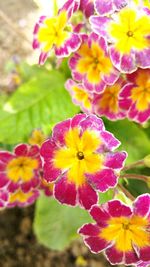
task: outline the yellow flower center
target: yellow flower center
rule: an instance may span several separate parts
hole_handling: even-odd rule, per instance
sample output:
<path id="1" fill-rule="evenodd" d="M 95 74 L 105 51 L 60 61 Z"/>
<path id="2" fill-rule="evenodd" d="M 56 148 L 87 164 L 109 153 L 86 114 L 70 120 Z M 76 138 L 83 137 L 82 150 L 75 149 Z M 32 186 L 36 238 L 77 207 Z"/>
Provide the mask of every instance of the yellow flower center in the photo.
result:
<path id="1" fill-rule="evenodd" d="M 14 182 L 19 182 L 17 181 L 22 180 L 23 182 L 27 182 L 28 181 L 33 177 L 34 173 L 33 171 L 38 168 L 38 161 L 29 157 L 19 157 L 14 159 L 13 159 L 8 163 L 7 168 L 7 174 L 8 178 Z"/>
<path id="2" fill-rule="evenodd" d="M 39 29 L 37 37 L 38 41 L 43 44 L 43 51 L 47 52 L 48 51 L 52 48 L 53 45 L 55 45 L 58 47 L 60 47 L 68 37 L 69 33 L 68 32 L 69 28 L 67 28 L 67 12 L 65 11 L 63 11 L 56 17 L 45 19 L 44 24 L 44 26 Z"/>
<path id="3" fill-rule="evenodd" d="M 123 8 L 116 16 L 116 20 L 109 23 L 108 27 L 108 31 L 114 40 L 116 45 L 116 48 L 119 52 L 124 53 L 130 53 L 131 49 L 142 50 L 150 47 L 150 43 L 147 38 L 149 34 L 150 24 L 150 20 L 149 16 L 145 15 L 140 15 L 142 16 L 138 17 L 137 11 L 129 8 Z"/>
<path id="4" fill-rule="evenodd" d="M 99 107 L 103 110 L 109 110 L 110 112 L 117 113 L 119 108 L 118 105 L 118 96 L 120 89 L 120 85 L 118 84 L 116 84 L 112 86 L 107 86 L 98 104 Z"/>
<path id="5" fill-rule="evenodd" d="M 150 76 L 148 71 L 144 70 L 139 70 L 138 75 L 136 81 L 136 87 L 132 89 L 131 95 L 131 99 L 135 102 L 136 102 L 136 108 L 140 111 L 144 111 L 148 109 L 150 104 Z"/>
<path id="6" fill-rule="evenodd" d="M 149 234 L 148 229 L 149 221 L 145 218 L 143 218 L 139 216 L 134 216 L 130 218 L 122 217 L 116 218 L 112 218 L 108 220 L 108 226 L 104 228 L 100 234 L 100 237 L 105 239 L 109 242 L 113 241 L 117 250 L 124 252 L 132 251 L 133 249 L 133 244 L 140 248 L 144 247 L 149 245 L 150 239 L 150 232 Z"/>
<path id="7" fill-rule="evenodd" d="M 13 203 L 17 201 L 21 203 L 23 203 L 27 201 L 31 196 L 32 198 L 33 192 L 31 191 L 25 193 L 20 190 L 19 190 L 14 193 L 12 193 L 10 194 L 9 203 Z"/>
<path id="8" fill-rule="evenodd" d="M 82 44 L 78 52 L 81 57 L 78 61 L 77 66 L 77 71 L 82 74 L 87 74 L 87 78 L 90 83 L 98 84 L 99 83 L 101 79 L 100 75 L 101 73 L 106 74 L 108 74 L 110 71 L 112 67 L 112 64 L 109 58 L 110 57 L 105 56 L 104 52 L 99 45 L 95 42 L 93 42 L 90 48 L 87 44 Z"/>
<path id="9" fill-rule="evenodd" d="M 53 161 L 54 167 L 61 169 L 63 171 L 68 171 L 68 175 L 67 178 L 69 182 L 72 182 L 76 184 L 76 186 L 80 186 L 84 184 L 85 182 L 85 173 L 89 173 L 92 174 L 97 172 L 102 168 L 103 160 L 103 156 L 96 153 L 95 151 L 97 150 L 101 143 L 101 141 L 99 137 L 95 131 L 92 131 L 88 130 L 84 131 L 82 135 L 80 135 L 80 132 L 78 128 L 73 128 L 67 132 L 65 136 L 65 140 L 66 146 L 55 151 L 55 153 Z"/>

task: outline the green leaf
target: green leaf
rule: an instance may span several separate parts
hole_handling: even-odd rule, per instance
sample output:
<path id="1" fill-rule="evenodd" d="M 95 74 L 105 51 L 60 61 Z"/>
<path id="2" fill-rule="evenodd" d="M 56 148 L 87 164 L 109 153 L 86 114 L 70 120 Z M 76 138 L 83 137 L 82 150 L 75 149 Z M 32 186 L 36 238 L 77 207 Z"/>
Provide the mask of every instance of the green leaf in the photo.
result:
<path id="1" fill-rule="evenodd" d="M 65 78 L 57 71 L 52 71 L 48 72 L 44 71 L 39 71 L 38 75 L 34 76 L 31 80 L 22 85 L 8 100 L 0 111 L 0 123 L 1 127 L 0 136 L 0 142 L 10 144 L 14 144 L 18 142 L 23 142 L 27 138 L 34 128 L 40 127 L 45 129 L 48 124 L 49 130 L 56 123 L 69 117 L 71 117 L 79 111 L 79 109 L 73 105 L 70 97 L 64 86 Z"/>
<path id="2" fill-rule="evenodd" d="M 56 200 L 43 196 L 38 199 L 36 205 L 36 209 L 34 223 L 34 231 L 39 242 L 43 244 L 49 248 L 58 250 L 62 250 L 70 244 L 70 242 L 78 237 L 77 230 L 79 228 L 85 223 L 92 221 L 88 213 L 88 212 L 78 207 L 71 207 L 59 204 Z"/>
<path id="3" fill-rule="evenodd" d="M 109 121 L 105 121 L 105 125 L 107 130 L 111 132 L 120 140 L 122 144 L 119 149 L 127 151 L 128 153 L 127 163 L 133 162 L 143 158 L 148 154 L 150 154 L 150 140 L 142 128 L 134 123 L 127 120 L 123 120 L 121 121 L 113 122 Z"/>

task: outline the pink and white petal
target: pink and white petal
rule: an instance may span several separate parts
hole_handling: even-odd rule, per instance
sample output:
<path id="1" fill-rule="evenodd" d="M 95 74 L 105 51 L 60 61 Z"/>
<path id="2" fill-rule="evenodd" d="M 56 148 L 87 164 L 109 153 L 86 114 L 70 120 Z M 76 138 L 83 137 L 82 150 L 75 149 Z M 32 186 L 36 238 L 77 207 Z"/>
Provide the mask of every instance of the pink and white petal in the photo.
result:
<path id="1" fill-rule="evenodd" d="M 69 130 L 71 126 L 71 119 L 67 119 L 67 120 L 61 122 L 55 125 L 55 127 L 53 129 L 53 136 L 52 134 L 53 139 L 56 143 L 56 144 L 60 146 L 64 146 L 65 144 L 65 134 L 68 130 L 69 132 Z"/>
<path id="2" fill-rule="evenodd" d="M 0 188 L 2 188 L 6 186 L 9 182 L 9 180 L 6 175 L 6 174 L 1 172 L 0 175 Z"/>
<path id="3" fill-rule="evenodd" d="M 107 248 L 105 252 L 106 257 L 111 264 L 116 265 L 114 264 L 119 264 L 124 263 L 124 253 L 122 251 L 118 251 L 115 247 L 116 246 L 112 246 L 112 247 Z"/>
<path id="4" fill-rule="evenodd" d="M 103 169 L 103 170 L 97 173 L 92 175 L 93 174 L 86 174 L 86 176 L 90 182 L 98 191 L 103 192 L 107 191 L 110 188 L 112 188 L 116 186 L 118 181 L 118 177 L 117 176 L 112 169 Z"/>
<path id="5" fill-rule="evenodd" d="M 66 11 L 67 11 L 68 20 L 69 19 L 69 17 L 70 19 L 74 12 L 76 12 L 79 8 L 80 2 L 79 0 L 69 0 L 65 2 L 63 6 L 59 9 L 58 13 L 59 13 L 65 10 Z"/>
<path id="6" fill-rule="evenodd" d="M 76 51 L 79 47 L 81 43 L 81 39 L 78 34 L 74 33 L 70 33 L 68 38 L 64 43 L 63 45 L 59 47 L 55 47 L 55 52 L 56 56 L 61 58 L 66 57 L 68 57 L 71 53 Z"/>
<path id="7" fill-rule="evenodd" d="M 83 78 L 83 82 L 84 86 L 86 89 L 87 90 L 92 93 L 102 93 L 106 87 L 106 83 L 101 79 L 101 76 L 99 79 L 99 83 L 90 83 L 87 78 L 87 76 L 86 74 Z"/>
<path id="8" fill-rule="evenodd" d="M 120 97 L 125 98 L 125 99 L 131 96 L 132 90 L 132 89 L 136 87 L 136 85 L 132 83 L 129 83 L 125 84 L 125 85 L 122 89 L 120 93 Z"/>
<path id="9" fill-rule="evenodd" d="M 136 105 L 134 102 L 134 105 L 132 101 L 132 104 L 129 110 L 128 115 L 129 119 L 135 120 L 136 121 L 139 111 L 136 109 Z"/>
<path id="10" fill-rule="evenodd" d="M 94 130 L 98 132 L 100 132 L 104 130 L 105 129 L 104 126 L 102 119 L 99 118 L 95 115 L 89 115 L 84 119 L 86 120 L 81 121 L 80 126 L 82 129 L 82 131 L 84 131 L 88 129 L 89 130 Z"/>
<path id="11" fill-rule="evenodd" d="M 137 121 L 142 124 L 143 123 L 144 123 L 148 120 L 150 119 L 150 106 L 148 110 L 147 108 L 147 110 L 143 112 L 139 112 L 137 117 Z"/>
<path id="12" fill-rule="evenodd" d="M 136 56 L 137 65 L 140 67 L 145 69 L 146 68 L 150 68 L 150 49 L 146 49 L 142 51 L 136 53 L 135 58 Z"/>
<path id="13" fill-rule="evenodd" d="M 134 204 L 134 208 L 133 210 L 134 214 L 138 215 L 142 217 L 150 217 L 150 194 L 142 194 L 144 195 L 140 195 L 135 201 Z"/>
<path id="14" fill-rule="evenodd" d="M 43 50 L 40 54 L 39 58 L 39 62 L 37 62 L 41 65 L 43 65 L 48 57 L 49 56 L 49 52 L 45 52 Z"/>
<path id="15" fill-rule="evenodd" d="M 142 248 L 139 250 L 140 255 L 139 258 L 143 261 L 150 261 L 150 243 L 149 246 Z"/>
<path id="16" fill-rule="evenodd" d="M 104 165 L 109 168 L 116 169 L 122 169 L 124 165 L 124 163 L 127 157 L 127 153 L 125 152 L 115 152 L 113 153 L 109 153 L 106 155 L 106 159 Z"/>
<path id="17" fill-rule="evenodd" d="M 136 266 L 137 267 L 149 267 L 150 265 L 150 261 L 144 261 L 146 262 L 142 261 L 139 261 Z"/>
<path id="18" fill-rule="evenodd" d="M 126 252 L 124 258 L 125 265 L 129 265 L 137 263 L 139 260 L 139 258 L 134 250 L 132 251 Z"/>
<path id="19" fill-rule="evenodd" d="M 4 163 L 2 164 L 7 164 L 10 160 L 14 158 L 14 155 L 9 152 L 5 151 L 0 151 L 0 162 Z"/>
<path id="20" fill-rule="evenodd" d="M 28 150 L 28 156 L 31 157 L 38 157 L 39 155 L 39 150 L 40 150 L 38 146 L 37 145 L 33 145 L 29 147 Z"/>
<path id="21" fill-rule="evenodd" d="M 119 51 L 117 51 L 112 45 L 109 50 L 110 54 L 110 57 L 113 64 L 118 70 L 120 70 L 121 58 L 121 53 L 120 55 Z"/>
<path id="22" fill-rule="evenodd" d="M 54 186 L 54 196 L 60 203 L 69 205 L 74 206 L 77 204 L 77 192 L 76 187 L 74 183 L 69 183 L 71 182 L 67 181 L 67 177 L 64 175 Z"/>
<path id="23" fill-rule="evenodd" d="M 115 138 L 113 134 L 107 131 L 102 131 L 101 133 L 101 137 L 103 141 L 105 146 L 106 146 L 106 150 L 110 151 L 108 150 L 112 151 L 116 148 L 120 146 L 120 141 L 116 138 Z"/>
<path id="24" fill-rule="evenodd" d="M 54 152 L 59 148 L 56 146 L 56 144 L 53 139 L 49 139 L 45 141 L 42 145 L 40 151 L 41 156 L 43 157 L 45 161 L 50 161 L 53 157 Z"/>
<path id="25" fill-rule="evenodd" d="M 102 239 L 98 236 L 96 237 L 91 236 L 84 239 L 85 244 L 89 247 L 89 248 L 92 253 L 97 253 L 101 252 L 105 249 L 110 246 L 110 242 L 109 244 L 106 240 Z"/>
<path id="26" fill-rule="evenodd" d="M 119 70 L 124 73 L 131 73 L 137 70 L 137 65 L 135 57 L 135 54 L 131 53 L 128 55 L 122 55 L 120 61 L 120 66 L 118 65 Z"/>
<path id="27" fill-rule="evenodd" d="M 118 79 L 120 74 L 118 71 L 113 68 L 112 69 L 112 70 L 110 74 L 108 75 L 102 75 L 102 78 L 105 83 L 109 85 L 113 85 Z"/>
<path id="28" fill-rule="evenodd" d="M 108 208 L 109 214 L 113 217 L 122 217 L 120 216 L 128 217 L 132 215 L 132 211 L 131 211 L 130 207 L 127 206 L 120 201 L 118 200 L 113 200 L 111 201 L 110 201 L 106 204 L 108 204 Z"/>
<path id="29" fill-rule="evenodd" d="M 86 236 L 98 236 L 100 232 L 100 228 L 97 224 L 93 224 L 89 223 L 88 224 L 84 224 L 78 231 L 79 234 Z"/>
<path id="30" fill-rule="evenodd" d="M 87 183 L 84 184 L 78 188 L 78 199 L 79 203 L 81 206 L 82 207 L 88 210 L 95 204 L 98 202 L 98 195 L 94 189 Z"/>
<path id="31" fill-rule="evenodd" d="M 109 0 L 104 0 L 98 1 L 100 0 L 95 0 L 95 9 L 98 14 L 102 16 L 105 15 L 107 15 L 113 12 L 113 0 L 107 1 Z"/>
<path id="32" fill-rule="evenodd" d="M 56 169 L 53 165 L 53 162 L 51 161 L 47 162 L 45 162 L 43 169 L 44 173 L 43 171 L 43 178 L 48 182 L 52 182 L 56 180 L 60 175 L 62 172 L 60 169 Z"/>
<path id="33" fill-rule="evenodd" d="M 90 213 L 90 214 L 95 221 L 97 222 L 98 226 L 103 227 L 107 226 L 107 222 L 110 218 L 110 216 L 107 210 L 107 206 L 105 205 L 97 206 L 99 205 L 95 205 L 91 208 Z M 106 210 L 105 208 L 106 206 Z"/>
<path id="34" fill-rule="evenodd" d="M 108 23 L 112 20 L 111 19 L 107 17 L 91 16 L 89 20 L 93 31 L 99 35 L 105 38 L 105 36 L 108 40 L 109 38 L 107 31 L 107 27 Z"/>
<path id="35" fill-rule="evenodd" d="M 113 0 L 114 5 L 117 11 L 118 10 L 119 10 L 126 6 L 128 4 L 128 0 Z"/>
<path id="36" fill-rule="evenodd" d="M 87 118 L 87 114 L 78 114 L 74 116 L 71 121 L 71 128 L 78 127 L 80 127 L 81 122 L 85 120 Z"/>

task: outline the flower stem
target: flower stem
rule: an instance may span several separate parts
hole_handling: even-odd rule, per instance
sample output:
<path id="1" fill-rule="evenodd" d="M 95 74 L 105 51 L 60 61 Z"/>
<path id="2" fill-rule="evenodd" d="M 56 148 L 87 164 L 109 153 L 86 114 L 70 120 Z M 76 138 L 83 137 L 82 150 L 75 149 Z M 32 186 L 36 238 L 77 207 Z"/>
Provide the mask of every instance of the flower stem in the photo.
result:
<path id="1" fill-rule="evenodd" d="M 124 171 L 134 168 L 140 166 L 144 166 L 144 160 L 142 159 L 143 160 L 139 160 L 124 167 L 123 170 Z"/>
<path id="2" fill-rule="evenodd" d="M 120 178 L 132 179 L 141 180 L 147 183 L 150 178 L 150 176 L 143 175 L 139 174 L 132 174 L 128 173 L 127 175 L 126 173 L 122 175 L 121 174 Z"/>
<path id="3" fill-rule="evenodd" d="M 135 197 L 125 188 L 122 184 L 118 184 L 118 187 L 126 196 L 127 197 L 132 201 L 136 200 L 135 199 Z"/>

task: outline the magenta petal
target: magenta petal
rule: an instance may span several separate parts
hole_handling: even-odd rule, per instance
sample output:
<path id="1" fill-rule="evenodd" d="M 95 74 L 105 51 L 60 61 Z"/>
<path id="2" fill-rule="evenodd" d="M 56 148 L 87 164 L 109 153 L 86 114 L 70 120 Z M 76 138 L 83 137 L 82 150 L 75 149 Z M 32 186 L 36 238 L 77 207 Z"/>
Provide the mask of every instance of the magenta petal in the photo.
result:
<path id="1" fill-rule="evenodd" d="M 137 68 L 135 59 L 135 55 L 131 55 L 131 52 L 130 55 L 123 55 L 121 58 L 120 66 L 119 70 L 125 73 L 130 73 L 134 72 Z"/>
<path id="2" fill-rule="evenodd" d="M 17 156 L 26 156 L 28 152 L 28 145 L 24 144 L 21 144 L 17 146 L 14 151 Z"/>
<path id="3" fill-rule="evenodd" d="M 92 205 L 96 204 L 98 201 L 98 196 L 96 192 L 90 185 L 86 183 L 87 184 L 84 184 L 78 188 L 78 194 L 79 202 L 81 206 L 88 210 L 89 209 L 90 209 Z"/>
<path id="4" fill-rule="evenodd" d="M 90 211 L 90 214 L 93 218 L 98 224 L 101 227 L 103 227 L 107 225 L 107 222 L 110 218 L 110 216 L 108 212 L 103 207 L 103 205 L 100 207 L 96 205 L 92 207 Z"/>
<path id="5" fill-rule="evenodd" d="M 125 253 L 125 260 L 124 258 L 125 264 L 129 265 L 130 264 L 134 264 L 138 262 L 139 260 L 138 256 L 137 255 L 133 249 L 133 251 L 129 252 L 131 251 Z"/>
<path id="6" fill-rule="evenodd" d="M 127 153 L 125 152 L 116 152 L 112 153 L 108 153 L 106 156 L 105 166 L 113 169 L 119 169 L 123 168 L 125 159 L 126 159 L 127 155 Z"/>
<path id="7" fill-rule="evenodd" d="M 111 200 L 113 201 L 109 201 L 108 204 L 108 208 L 109 212 L 112 217 L 117 217 L 126 216 L 124 217 L 128 216 L 127 217 L 132 215 L 132 211 L 131 211 L 130 207 L 127 206 L 118 200 Z"/>
<path id="8" fill-rule="evenodd" d="M 93 31 L 99 35 L 103 37 L 107 37 L 108 38 L 107 34 L 107 30 L 106 28 L 108 24 L 111 20 L 111 19 L 107 17 L 91 16 L 90 19 L 91 26 Z"/>
<path id="9" fill-rule="evenodd" d="M 114 246 L 113 246 L 109 248 L 105 251 L 105 254 L 107 258 L 111 264 L 117 264 L 124 263 L 124 256 L 123 252 L 116 250 Z"/>
<path id="10" fill-rule="evenodd" d="M 113 170 L 109 169 L 103 169 L 103 170 L 97 173 L 92 175 L 90 174 L 86 174 L 86 176 L 89 180 L 96 188 L 98 190 L 101 192 L 104 192 L 110 188 L 115 187 L 117 183 L 118 178 L 114 172 Z"/>
<path id="11" fill-rule="evenodd" d="M 147 216 L 145 217 L 149 217 L 150 215 L 150 194 L 144 194 L 140 196 L 139 196 L 134 203 L 134 214 L 144 217 Z"/>
<path id="12" fill-rule="evenodd" d="M 78 34 L 76 34 L 72 33 L 71 35 L 70 33 L 70 38 L 66 40 L 62 46 L 60 47 L 56 47 L 55 50 L 56 56 L 61 58 L 69 56 L 72 53 L 70 52 L 75 52 L 79 47 L 81 43 L 81 40 Z"/>
<path id="13" fill-rule="evenodd" d="M 65 134 L 70 128 L 71 123 L 71 119 L 67 119 L 67 120 L 61 122 L 56 125 L 53 130 L 53 136 L 54 142 L 55 140 L 57 144 L 61 146 L 65 145 L 65 139 L 64 141 L 65 135 Z"/>
<path id="14" fill-rule="evenodd" d="M 61 174 L 61 170 L 54 168 L 53 163 L 49 161 L 50 162 L 45 162 L 44 166 L 44 170 L 43 177 L 47 182 L 52 182 L 56 180 L 59 176 Z"/>
<path id="15" fill-rule="evenodd" d="M 103 239 L 99 238 L 101 237 L 96 237 L 90 236 L 92 237 L 85 238 L 84 241 L 86 245 L 90 248 L 91 252 L 96 253 L 98 253 L 107 248 L 110 244 L 111 243 L 109 243 Z"/>
<path id="16" fill-rule="evenodd" d="M 9 181 L 5 174 L 4 173 L 0 173 L 0 188 L 3 188 Z"/>
<path id="17" fill-rule="evenodd" d="M 120 145 L 120 141 L 114 137 L 114 135 L 107 131 L 103 131 L 102 133 L 101 131 L 101 136 L 105 144 L 107 149 L 110 150 L 114 150 L 116 148 Z"/>
<path id="18" fill-rule="evenodd" d="M 144 68 L 150 68 L 150 49 L 149 48 L 136 53 L 136 60 L 139 67 Z"/>
<path id="19" fill-rule="evenodd" d="M 67 181 L 66 177 L 61 177 L 61 179 L 55 184 L 54 189 L 54 195 L 55 197 L 60 203 L 69 205 L 74 206 L 76 205 L 76 201 L 77 193 L 76 189 L 75 184 L 71 183 Z"/>
<path id="20" fill-rule="evenodd" d="M 143 261 L 150 261 L 150 243 L 149 246 L 144 248 L 140 249 L 140 259 Z"/>
<path id="21" fill-rule="evenodd" d="M 81 227 L 78 231 L 78 233 L 86 236 L 98 236 L 100 232 L 100 229 L 98 225 L 97 224 L 93 224 L 89 223 L 90 224 L 86 224 Z"/>
<path id="22" fill-rule="evenodd" d="M 71 121 L 71 126 L 72 128 L 77 127 L 78 127 L 83 120 L 87 118 L 87 115 L 85 114 L 78 114 L 74 116 Z"/>
<path id="23" fill-rule="evenodd" d="M 48 139 L 50 140 L 47 140 L 43 143 L 41 148 L 40 151 L 41 156 L 46 160 L 49 160 L 49 162 L 51 158 L 52 159 L 54 153 L 57 149 L 57 147 L 55 143 L 52 139 Z"/>
<path id="24" fill-rule="evenodd" d="M 9 162 L 10 160 L 14 158 L 14 155 L 9 152 L 4 151 L 0 151 L 0 162 L 4 163 L 4 164 Z"/>

